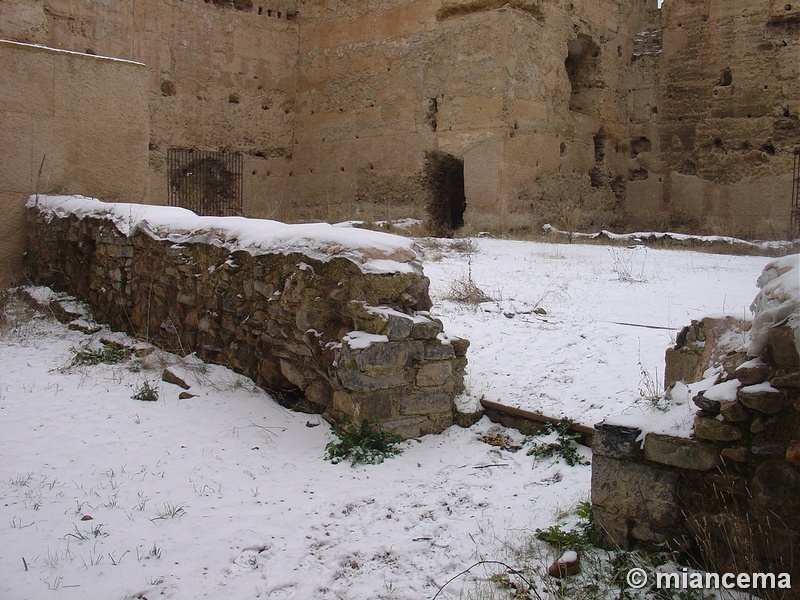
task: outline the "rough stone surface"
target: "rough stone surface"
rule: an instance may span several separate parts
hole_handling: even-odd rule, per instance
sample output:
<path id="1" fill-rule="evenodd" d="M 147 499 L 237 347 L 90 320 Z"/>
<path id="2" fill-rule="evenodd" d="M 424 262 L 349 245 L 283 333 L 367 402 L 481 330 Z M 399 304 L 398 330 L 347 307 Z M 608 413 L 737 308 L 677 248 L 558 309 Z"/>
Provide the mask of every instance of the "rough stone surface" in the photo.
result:
<path id="1" fill-rule="evenodd" d="M 648 434 L 645 438 L 644 449 L 646 458 L 651 461 L 684 469 L 706 471 L 715 467 L 719 464 L 719 450 L 716 446 L 702 442 L 664 435 Z"/>
<path id="2" fill-rule="evenodd" d="M 797 342 L 794 331 L 791 327 L 785 326 L 772 327 L 769 331 L 769 345 L 774 363 L 780 368 L 795 368 L 800 367 L 800 356 L 798 353 Z"/>
<path id="3" fill-rule="evenodd" d="M 637 457 L 642 454 L 641 443 L 636 440 L 641 433 L 641 430 L 637 428 L 613 425 L 602 423 L 595 426 L 595 432 L 592 441 L 592 451 L 594 456 L 604 456 L 612 458 L 622 458 Z"/>
<path id="4" fill-rule="evenodd" d="M 719 335 L 714 342 L 705 333 L 705 320 L 695 322 L 678 336 L 680 351 L 666 355 L 672 369 L 718 365 L 717 402 L 698 394 L 693 440 L 652 434 L 645 436 L 644 455 L 618 451 L 620 433 L 597 424 L 592 486 L 598 543 L 608 548 L 629 548 L 639 544 L 665 546 L 702 557 L 708 571 L 740 573 L 790 573 L 792 580 L 800 577 L 800 563 L 796 559 L 800 541 L 800 411 L 800 389 L 796 384 L 800 371 L 792 365 L 791 342 L 784 326 L 793 308 L 795 283 L 793 279 L 778 288 L 768 283 L 796 264 L 797 256 L 770 262 L 758 280 L 762 290 L 754 304 L 757 319 L 775 305 L 763 302 L 763 292 L 768 289 L 782 310 L 769 312 L 758 325 L 757 357 L 742 363 L 746 342 L 753 349 L 753 336 Z M 664 476 L 671 477 L 670 489 L 681 516 L 669 525 L 644 511 L 642 500 L 631 493 L 629 488 L 658 490 Z M 701 352 L 712 358 L 709 363 L 698 362 Z M 633 472 L 637 480 L 631 485 L 627 481 Z M 796 594 L 776 595 L 793 599 Z"/>
<path id="5" fill-rule="evenodd" d="M 720 421 L 714 418 L 706 417 L 696 417 L 694 423 L 695 436 L 700 439 L 714 441 L 731 442 L 741 440 L 743 436 L 742 430 L 728 423 Z"/>
<path id="6" fill-rule="evenodd" d="M 746 407 L 768 415 L 780 413 L 787 405 L 787 401 L 785 393 L 775 388 L 765 388 L 762 386 L 747 386 L 739 389 L 737 396 L 738 400 Z"/>
<path id="7" fill-rule="evenodd" d="M 594 459 L 592 473 L 592 503 L 607 512 L 616 514 L 642 522 L 649 522 L 661 528 L 676 524 L 681 518 L 680 508 L 677 496 L 678 478 L 677 474 L 644 465 L 602 456 L 598 456 Z"/>
<path id="8" fill-rule="evenodd" d="M 29 212 L 31 244 L 30 269 L 36 281 L 69 291 L 87 300 L 99 320 L 172 351 L 195 352 L 204 360 L 224 364 L 254 379 L 256 383 L 274 392 L 276 398 L 299 409 L 320 412 L 333 420 L 379 418 L 387 429 L 413 436 L 441 431 L 453 423 L 454 399 L 463 389 L 465 339 L 441 340 L 442 326 L 425 312 L 430 306 L 427 279 L 417 273 L 367 273 L 351 260 L 339 257 L 324 261 L 296 253 L 254 255 L 208 243 L 175 244 L 140 231 L 127 238 L 103 218 L 45 217 L 34 207 Z M 164 380 L 186 388 L 177 374 L 164 370 Z M 366 345 L 353 342 L 364 336 L 373 341 Z"/>
<path id="9" fill-rule="evenodd" d="M 699 381 L 708 368 L 726 365 L 732 373 L 738 364 L 729 364 L 729 356 L 737 354 L 738 348 L 731 344 L 750 328 L 749 322 L 733 317 L 706 317 L 700 320 L 694 320 L 681 333 L 675 346 L 666 350 L 665 357 L 665 388 L 677 381 L 688 383 Z M 741 353 L 739 362 L 744 362 L 745 354 Z"/>
<path id="10" fill-rule="evenodd" d="M 54 9 L 33 9 L 30 0 L 3 0 L 0 37 L 138 61 L 146 65 L 152 126 L 149 163 L 152 199 L 165 203 L 169 182 L 165 155 L 170 147 L 228 148 L 244 154 L 243 184 L 245 212 L 284 219 L 425 217 L 434 186 L 426 155 L 438 147 L 462 164 L 467 222 L 479 230 L 532 230 L 544 223 L 573 221 L 581 229 L 676 230 L 756 236 L 784 234 L 789 209 L 785 201 L 798 131 L 797 74 L 797 4 L 764 1 L 724 3 L 670 0 L 658 11 L 655 0 L 495 1 L 453 0 L 383 0 L 379 2 L 323 2 L 319 0 L 274 0 L 237 11 L 236 3 L 142 0 L 132 3 L 59 0 Z"/>
<path id="11" fill-rule="evenodd" d="M 762 361 L 750 361 L 745 365 L 739 366 L 735 371 L 735 377 L 745 386 L 751 385 L 764 382 L 766 380 L 768 373 L 768 369 L 767 364 Z"/>

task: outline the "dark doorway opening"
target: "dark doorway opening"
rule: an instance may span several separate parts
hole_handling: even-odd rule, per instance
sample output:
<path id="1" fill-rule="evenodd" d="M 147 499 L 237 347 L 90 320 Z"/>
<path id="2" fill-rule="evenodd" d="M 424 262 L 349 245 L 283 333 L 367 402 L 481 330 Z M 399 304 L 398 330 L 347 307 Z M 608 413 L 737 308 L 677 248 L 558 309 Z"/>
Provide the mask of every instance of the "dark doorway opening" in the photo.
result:
<path id="1" fill-rule="evenodd" d="M 429 193 L 427 210 L 429 218 L 429 226 L 433 235 L 450 236 L 456 230 L 463 226 L 466 203 L 464 177 L 464 161 L 449 154 L 439 151 L 431 151 L 426 153 L 426 158 L 424 172 L 424 180 Z"/>
<path id="2" fill-rule="evenodd" d="M 581 113 L 590 114 L 597 111 L 598 93 L 603 84 L 599 80 L 599 69 L 600 49 L 591 37 L 582 34 L 568 43 L 568 53 L 565 62 L 565 67 L 571 86 L 570 110 Z"/>

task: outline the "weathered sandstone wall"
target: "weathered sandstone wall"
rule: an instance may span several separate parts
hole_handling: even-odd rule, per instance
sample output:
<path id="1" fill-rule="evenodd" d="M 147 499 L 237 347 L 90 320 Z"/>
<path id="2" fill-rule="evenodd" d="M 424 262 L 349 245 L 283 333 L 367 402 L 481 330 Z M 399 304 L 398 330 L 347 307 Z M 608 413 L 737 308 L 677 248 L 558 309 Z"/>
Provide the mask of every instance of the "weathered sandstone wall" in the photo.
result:
<path id="1" fill-rule="evenodd" d="M 150 203 L 166 204 L 168 181 L 166 157 L 169 146 L 244 152 L 244 214 L 281 218 L 291 203 L 288 189 L 278 188 L 270 173 L 285 173 L 293 151 L 293 121 L 297 42 L 296 1 L 253 2 L 248 0 L 150 0 L 98 2 L 75 0 L 10 0 L 0 3 L 0 37 L 62 48 L 77 52 L 115 57 L 141 62 L 147 66 L 147 86 L 150 117 Z M 80 193 L 96 195 L 90 190 L 80 189 Z M 140 120 L 146 129 L 147 119 Z"/>
<path id="2" fill-rule="evenodd" d="M 631 182 L 626 207 L 632 222 L 644 225 L 660 220 L 668 225 L 696 231 L 754 236 L 783 237 L 788 232 L 793 150 L 800 145 L 800 101 L 794 91 L 800 82 L 800 4 L 762 0 L 754 2 L 667 0 L 662 9 L 663 49 L 658 76 L 658 130 L 649 179 Z"/>
<path id="3" fill-rule="evenodd" d="M 147 71 L 141 64 L 61 51 L 32 45 L 0 41 L 0 192 L 3 217 L 0 221 L 0 289 L 20 279 L 22 268 L 22 257 L 25 247 L 25 201 L 31 193 L 57 190 L 88 193 L 139 202 L 144 201 L 147 193 L 149 115 L 147 99 Z"/>
<path id="4" fill-rule="evenodd" d="M 182 354 L 194 351 L 205 360 L 223 364 L 252 378 L 288 406 L 322 413 L 333 421 L 379 418 L 387 428 L 409 438 L 442 430 L 453 423 L 454 397 L 462 391 L 468 341 L 444 336 L 441 323 L 429 315 L 428 280 L 423 275 L 407 239 L 360 230 L 340 230 L 323 224 L 304 229 L 272 222 L 234 218 L 202 218 L 181 209 L 102 203 L 81 198 L 32 198 L 29 203 L 30 271 L 35 281 L 64 289 L 88 301 L 96 317 L 116 328 Z"/>
<path id="5" fill-rule="evenodd" d="M 428 218 L 436 232 L 468 225 L 472 230 L 537 231 L 547 221 L 562 229 L 663 230 L 781 238 L 788 233 L 793 149 L 800 144 L 800 106 L 794 92 L 800 82 L 800 5 L 772 0 L 666 0 L 660 10 L 655 0 L 387 0 L 376 2 L 294 0 L 141 0 L 134 3 L 69 0 L 6 0 L 0 4 L 0 36 L 140 61 L 147 65 L 150 112 L 150 201 L 164 203 L 168 191 L 167 148 L 177 147 L 244 152 L 244 214 L 288 220 L 383 219 L 410 216 Z"/>

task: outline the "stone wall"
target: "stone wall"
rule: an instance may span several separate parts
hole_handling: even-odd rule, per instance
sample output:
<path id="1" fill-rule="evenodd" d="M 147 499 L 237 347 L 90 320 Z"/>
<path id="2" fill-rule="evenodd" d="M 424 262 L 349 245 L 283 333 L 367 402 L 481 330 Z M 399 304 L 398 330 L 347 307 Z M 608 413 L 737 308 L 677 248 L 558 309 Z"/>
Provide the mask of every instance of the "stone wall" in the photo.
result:
<path id="1" fill-rule="evenodd" d="M 765 327 L 763 337 L 751 331 L 754 341 L 758 339 L 757 355 L 748 358 L 740 321 L 716 319 L 693 323 L 679 338 L 677 348 L 667 352 L 667 373 L 671 380 L 682 376 L 692 382 L 711 365 L 719 366 L 716 384 L 692 398 L 697 410 L 691 439 L 643 432 L 639 429 L 603 423 L 596 426 L 593 444 L 592 502 L 600 543 L 609 548 L 660 544 L 689 553 L 715 572 L 753 573 L 758 572 L 790 573 L 796 583 L 800 574 L 800 404 L 800 336 L 794 334 L 800 323 L 800 282 L 795 281 L 800 270 L 800 257 L 795 255 L 773 262 L 758 283 L 782 305 L 784 314 Z M 769 287 L 773 272 L 789 274 L 784 287 Z M 767 305 L 757 299 L 755 323 Z M 736 351 L 729 350 L 734 339 L 740 340 Z"/>
<path id="2" fill-rule="evenodd" d="M 147 191 L 149 115 L 146 94 L 146 68 L 140 64 L 10 42 L 0 41 L 0 127 L 3 142 L 0 146 L 0 202 L 4 215 L 0 222 L 0 289 L 20 279 L 22 268 L 22 256 L 25 246 L 25 201 L 31 193 L 57 190 L 101 195 L 113 199 L 124 198 L 131 201 L 144 201 Z"/>
<path id="3" fill-rule="evenodd" d="M 800 101 L 791 90 L 796 89 L 800 78 L 800 8 L 797 4 L 765 0 L 741 2 L 716 2 L 712 0 L 666 0 L 662 10 L 663 51 L 658 65 L 657 100 L 657 127 L 652 136 L 653 152 L 647 167 L 650 177 L 631 182 L 626 207 L 634 224 L 646 225 L 656 220 L 684 229 L 745 236 L 780 237 L 787 236 L 791 203 L 791 176 L 793 152 L 800 143 Z"/>
<path id="4" fill-rule="evenodd" d="M 387 428 L 408 437 L 440 431 L 453 423 L 454 397 L 462 391 L 468 341 L 445 337 L 441 323 L 426 312 L 430 307 L 428 283 L 403 237 L 401 245 L 389 255 L 379 248 L 396 236 L 350 229 L 347 236 L 374 244 L 353 251 L 338 242 L 304 237 L 301 245 L 253 251 L 237 243 L 234 234 L 223 234 L 231 218 L 208 221 L 176 208 L 158 228 L 144 206 L 95 204 L 89 212 L 63 209 L 64 199 L 48 199 L 40 206 L 33 197 L 29 205 L 30 268 L 32 280 L 66 290 L 88 301 L 96 317 L 118 329 L 184 355 L 193 351 L 205 360 L 223 364 L 252 378 L 288 407 L 322 413 L 333 421 L 379 418 Z M 376 273 L 354 257 L 369 254 L 375 262 L 395 266 Z M 253 225 L 241 219 L 233 219 L 239 230 Z M 185 213 L 194 223 L 188 233 Z M 274 227 L 268 222 L 254 222 L 258 227 Z"/>
<path id="5" fill-rule="evenodd" d="M 291 206 L 290 190 L 282 187 L 272 175 L 288 174 L 294 143 L 293 118 L 297 55 L 297 4 L 295 0 L 244 1 L 206 0 L 154 0 L 87 2 L 80 0 L 5 0 L 0 3 L 0 37 L 75 51 L 141 62 L 147 67 L 145 85 L 151 128 L 142 134 L 149 137 L 149 203 L 166 204 L 168 191 L 167 150 L 171 147 L 243 152 L 244 215 L 286 219 Z M 111 198 L 91 190 L 78 188 L 77 193 Z M 146 129 L 147 115 L 139 121 Z"/>
<path id="6" fill-rule="evenodd" d="M 5 0 L 0 3 L 0 36 L 140 61 L 147 65 L 152 128 L 150 138 L 150 186 L 152 201 L 164 203 L 167 193 L 166 153 L 169 146 L 244 152 L 244 214 L 295 221 L 428 217 L 438 183 L 425 168 L 430 152 L 440 152 L 462 163 L 466 205 L 465 224 L 476 230 L 538 232 L 544 223 L 581 230 L 671 230 L 759 237 L 785 237 L 789 226 L 792 152 L 800 142 L 800 107 L 793 93 L 800 79 L 798 5 L 767 0 L 667 0 L 659 10 L 655 0 L 385 0 L 366 2 L 307 0 L 142 0 L 132 3 L 67 0 Z"/>

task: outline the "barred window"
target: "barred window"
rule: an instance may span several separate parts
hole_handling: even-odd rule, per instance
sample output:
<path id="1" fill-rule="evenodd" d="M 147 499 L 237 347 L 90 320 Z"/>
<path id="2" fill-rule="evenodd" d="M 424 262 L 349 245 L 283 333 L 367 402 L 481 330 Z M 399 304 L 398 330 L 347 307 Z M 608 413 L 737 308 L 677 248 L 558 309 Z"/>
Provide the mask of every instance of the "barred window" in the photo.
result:
<path id="1" fill-rule="evenodd" d="M 242 215 L 242 188 L 243 158 L 241 153 L 208 151 L 189 149 L 169 148 L 167 153 L 169 185 L 168 201 L 170 206 L 177 206 L 189 209 L 200 215 L 217 216 L 227 216 Z"/>

